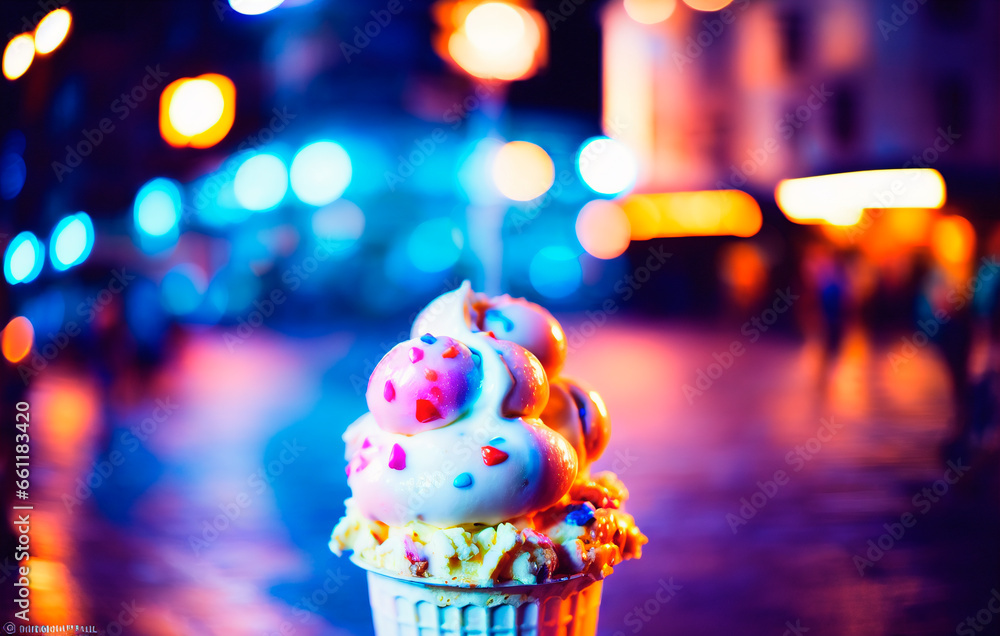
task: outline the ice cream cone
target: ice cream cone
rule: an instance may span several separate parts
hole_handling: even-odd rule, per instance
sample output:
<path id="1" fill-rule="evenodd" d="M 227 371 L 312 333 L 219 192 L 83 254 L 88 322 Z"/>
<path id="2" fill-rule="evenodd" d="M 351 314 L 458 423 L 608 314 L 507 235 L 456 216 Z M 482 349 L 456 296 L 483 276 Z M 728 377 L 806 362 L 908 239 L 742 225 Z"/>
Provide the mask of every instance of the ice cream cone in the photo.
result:
<path id="1" fill-rule="evenodd" d="M 596 629 L 603 582 L 588 576 L 579 576 L 533 585 L 516 585 L 506 584 L 481 588 L 449 586 L 395 576 L 370 567 L 357 559 L 351 560 L 368 571 L 369 594 L 376 636 L 404 636 L 424 634 L 439 634 L 443 636 L 594 636 Z"/>

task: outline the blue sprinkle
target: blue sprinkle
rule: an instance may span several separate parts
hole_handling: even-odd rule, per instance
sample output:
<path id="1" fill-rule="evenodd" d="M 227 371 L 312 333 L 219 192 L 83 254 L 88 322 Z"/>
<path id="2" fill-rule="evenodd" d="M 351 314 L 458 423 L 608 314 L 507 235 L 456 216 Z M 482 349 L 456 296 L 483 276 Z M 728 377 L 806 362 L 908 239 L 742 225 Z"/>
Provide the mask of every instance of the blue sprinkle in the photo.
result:
<path id="1" fill-rule="evenodd" d="M 584 526 L 592 522 L 594 518 L 594 506 L 588 502 L 581 505 L 567 515 L 566 522 L 571 525 Z"/>
<path id="2" fill-rule="evenodd" d="M 487 319 L 495 319 L 500 321 L 505 332 L 509 332 L 512 331 L 514 325 L 511 319 L 504 315 L 501 311 L 494 309 L 488 309 L 485 313 Z"/>
<path id="3" fill-rule="evenodd" d="M 480 353 L 474 349 L 470 349 L 473 359 L 475 365 L 480 366 L 482 362 L 482 358 Z"/>
<path id="4" fill-rule="evenodd" d="M 471 486 L 473 482 L 473 479 L 470 473 L 464 472 L 455 477 L 453 481 L 453 486 L 462 489 L 467 488 Z"/>
<path id="5" fill-rule="evenodd" d="M 434 344 L 437 340 L 432 334 L 426 333 L 420 337 L 420 340 L 427 344 Z"/>
<path id="6" fill-rule="evenodd" d="M 500 444 L 504 443 L 506 440 L 502 437 L 494 437 L 494 438 L 490 440 L 489 444 L 491 445 Z"/>

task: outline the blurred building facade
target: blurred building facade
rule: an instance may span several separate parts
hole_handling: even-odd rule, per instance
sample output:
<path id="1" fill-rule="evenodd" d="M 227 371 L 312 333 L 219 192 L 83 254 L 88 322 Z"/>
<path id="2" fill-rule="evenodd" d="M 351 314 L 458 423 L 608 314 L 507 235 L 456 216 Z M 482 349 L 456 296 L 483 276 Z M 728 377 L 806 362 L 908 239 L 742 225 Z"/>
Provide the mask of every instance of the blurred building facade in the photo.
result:
<path id="1" fill-rule="evenodd" d="M 1000 158 L 998 143 L 997 42 L 991 35 L 1000 16 L 1000 4 L 989 0 L 817 0 L 809 3 L 784 0 L 735 0 L 721 11 L 700 13 L 679 2 L 667 20 L 644 25 L 631 17 L 626 3 L 610 2 L 603 13 L 604 57 L 604 125 L 607 133 L 625 141 L 639 155 L 642 168 L 639 190 L 654 191 L 712 188 L 739 188 L 768 196 L 779 179 L 835 172 L 881 168 L 932 167 L 942 172 L 952 186 L 951 171 L 968 187 L 964 194 L 975 197 L 991 195 Z"/>

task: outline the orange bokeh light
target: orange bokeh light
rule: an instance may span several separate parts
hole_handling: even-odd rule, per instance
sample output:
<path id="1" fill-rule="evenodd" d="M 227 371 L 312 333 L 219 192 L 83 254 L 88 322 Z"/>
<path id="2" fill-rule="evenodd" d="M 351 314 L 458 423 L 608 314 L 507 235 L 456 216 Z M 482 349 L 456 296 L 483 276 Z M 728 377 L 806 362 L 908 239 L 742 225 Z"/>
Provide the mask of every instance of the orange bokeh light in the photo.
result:
<path id="1" fill-rule="evenodd" d="M 684 0 L 685 4 L 686 4 L 693 9 L 706 12 L 717 11 L 723 9 L 730 4 L 731 4 L 732 0 Z"/>
<path id="2" fill-rule="evenodd" d="M 3 330 L 0 340 L 4 357 L 11 363 L 17 363 L 26 357 L 32 348 L 34 337 L 34 330 L 32 324 L 26 317 L 19 316 L 12 319 Z"/>
<path id="3" fill-rule="evenodd" d="M 626 199 L 623 207 L 630 223 L 632 238 L 637 240 L 664 237 L 730 235 L 744 237 L 754 236 L 762 227 L 762 217 L 759 205 L 749 194 L 736 190 L 702 191 L 632 195 Z"/>
<path id="4" fill-rule="evenodd" d="M 931 252 L 938 261 L 945 265 L 963 265 L 970 261 L 975 252 L 976 238 L 974 229 L 968 220 L 958 215 L 941 216 L 934 224 L 931 235 Z"/>
<path id="5" fill-rule="evenodd" d="M 498 150 L 493 162 L 492 176 L 497 189 L 505 196 L 516 201 L 528 201 L 543 195 L 554 183 L 555 171 L 553 162 L 544 149 L 537 145 L 526 141 L 513 141 L 504 145 Z"/>
<path id="6" fill-rule="evenodd" d="M 642 24 L 655 24 L 663 21 L 669 18 L 674 12 L 676 8 L 677 0 L 624 0 L 624 8 L 629 17 Z"/>
<path id="7" fill-rule="evenodd" d="M 613 201 L 605 200 L 594 200 L 583 206 L 576 219 L 576 235 L 584 249 L 593 256 L 600 259 L 612 259 L 622 254 L 630 244 L 631 230 L 628 217 L 623 209 Z"/>
<path id="8" fill-rule="evenodd" d="M 29 68 L 34 58 L 35 48 L 33 36 L 27 33 L 23 33 L 11 39 L 5 47 L 2 60 L 2 73 L 9 80 L 14 80 L 22 76 Z"/>
<path id="9" fill-rule="evenodd" d="M 191 78 L 181 78 L 167 85 L 161 94 L 159 122 L 161 136 L 172 147 L 208 148 L 218 143 L 228 134 L 234 122 L 236 93 L 234 84 L 229 78 L 218 74 L 206 74 Z"/>
<path id="10" fill-rule="evenodd" d="M 474 77 L 507 81 L 523 79 L 533 76 L 547 60 L 547 34 L 545 21 L 538 12 L 512 2 L 484 1 L 439 2 L 434 8 L 436 18 L 442 29 L 435 41 L 435 48 L 440 56 Z"/>

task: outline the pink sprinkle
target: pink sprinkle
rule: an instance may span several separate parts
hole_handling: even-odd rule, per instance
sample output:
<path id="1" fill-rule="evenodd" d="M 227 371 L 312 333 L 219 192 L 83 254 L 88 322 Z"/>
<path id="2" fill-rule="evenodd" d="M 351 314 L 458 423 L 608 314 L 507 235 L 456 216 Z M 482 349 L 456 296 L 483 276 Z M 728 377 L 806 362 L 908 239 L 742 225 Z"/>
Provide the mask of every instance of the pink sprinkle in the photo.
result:
<path id="1" fill-rule="evenodd" d="M 424 354 L 422 350 L 415 347 L 412 347 L 409 353 L 409 357 L 411 362 L 415 363 L 423 359 Z"/>
<path id="2" fill-rule="evenodd" d="M 351 473 L 351 467 L 349 463 L 345 468 L 345 470 L 347 477 L 350 477 Z"/>
<path id="3" fill-rule="evenodd" d="M 371 447 L 372 445 L 369 438 L 366 437 L 363 441 L 361 448 L 364 449 Z"/>
<path id="4" fill-rule="evenodd" d="M 394 444 L 391 450 L 388 465 L 391 469 L 398 470 L 403 470 L 406 465 L 406 459 L 405 452 L 398 444 Z"/>
<path id="5" fill-rule="evenodd" d="M 387 402 L 392 402 L 395 397 L 395 390 L 391 382 L 387 380 L 385 385 L 383 394 L 384 398 Z"/>

